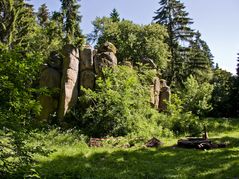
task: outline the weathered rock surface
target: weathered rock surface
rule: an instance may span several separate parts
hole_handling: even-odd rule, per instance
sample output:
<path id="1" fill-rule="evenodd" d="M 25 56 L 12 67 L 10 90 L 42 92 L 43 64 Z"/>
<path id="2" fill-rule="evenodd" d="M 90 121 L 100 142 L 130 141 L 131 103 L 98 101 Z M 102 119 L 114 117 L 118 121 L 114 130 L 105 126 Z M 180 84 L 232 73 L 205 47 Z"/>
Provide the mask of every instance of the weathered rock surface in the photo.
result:
<path id="1" fill-rule="evenodd" d="M 63 60 L 63 68 L 61 84 L 61 88 L 60 101 L 58 113 L 58 119 L 62 122 L 65 115 L 68 110 L 77 102 L 78 94 L 78 83 L 79 63 L 79 50 L 75 48 L 71 45 L 68 45 L 64 47 L 63 54 L 64 55 Z"/>
<path id="2" fill-rule="evenodd" d="M 117 59 L 115 55 L 116 51 L 116 49 L 114 45 L 112 43 L 106 42 L 100 47 L 97 54 L 95 55 L 94 62 L 95 73 L 98 75 L 100 75 L 102 71 L 103 67 L 112 67 L 117 66 Z"/>
<path id="3" fill-rule="evenodd" d="M 158 109 L 159 103 L 160 87 L 160 79 L 158 77 L 154 77 L 152 81 L 153 85 L 150 86 L 151 90 L 151 104 L 154 108 Z"/>
<path id="4" fill-rule="evenodd" d="M 93 60 L 94 54 L 94 50 L 89 46 L 85 46 L 83 50 L 81 51 L 80 66 L 80 85 L 86 88 L 94 89 L 95 78 Z"/>
<path id="5" fill-rule="evenodd" d="M 97 75 L 101 74 L 103 68 L 106 67 L 112 67 L 117 66 L 117 59 L 114 53 L 112 52 L 102 52 L 98 54 L 97 54 L 94 59 L 94 61 L 95 71 Z"/>
<path id="6" fill-rule="evenodd" d="M 44 67 L 40 76 L 39 87 L 42 88 L 47 88 L 53 94 L 45 95 L 40 96 L 39 99 L 42 109 L 39 118 L 42 121 L 48 121 L 51 114 L 52 114 L 57 111 L 59 100 L 59 92 L 61 84 L 61 74 L 60 70 L 62 65 L 61 64 L 61 60 L 62 60 L 56 52 L 52 52 L 50 56 L 50 58 L 47 63 Z"/>
<path id="7" fill-rule="evenodd" d="M 165 111 L 167 108 L 167 102 L 170 102 L 171 91 L 169 86 L 166 85 L 166 81 L 164 80 L 160 80 L 160 84 L 161 88 L 159 98 L 159 105 L 158 107 L 159 111 Z"/>

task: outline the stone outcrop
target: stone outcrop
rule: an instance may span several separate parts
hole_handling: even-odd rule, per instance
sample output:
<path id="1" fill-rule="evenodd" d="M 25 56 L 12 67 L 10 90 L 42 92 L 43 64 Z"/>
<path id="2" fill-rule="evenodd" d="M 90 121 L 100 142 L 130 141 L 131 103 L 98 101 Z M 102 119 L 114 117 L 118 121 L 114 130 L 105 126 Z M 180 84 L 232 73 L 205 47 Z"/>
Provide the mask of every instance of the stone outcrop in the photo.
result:
<path id="1" fill-rule="evenodd" d="M 70 108 L 76 104 L 78 96 L 78 88 L 79 58 L 79 50 L 75 48 L 71 45 L 68 45 L 64 47 L 63 56 L 63 67 L 61 83 L 60 104 L 59 102 L 58 117 L 59 121 L 62 122 L 66 113 Z"/>
<path id="2" fill-rule="evenodd" d="M 150 100 L 151 106 L 158 110 L 160 112 L 165 111 L 167 108 L 168 102 L 170 102 L 171 91 L 169 86 L 167 86 L 166 81 L 161 79 L 161 81 L 158 77 L 154 77 L 152 81 L 152 85 L 150 85 Z"/>
<path id="3" fill-rule="evenodd" d="M 117 66 L 117 59 L 115 55 L 116 51 L 116 50 L 115 46 L 111 43 L 110 42 L 106 42 L 100 47 L 97 54 L 95 55 L 94 60 L 94 66 L 96 75 L 100 76 L 102 71 L 102 68 L 105 67 L 112 67 Z"/>
<path id="4" fill-rule="evenodd" d="M 159 98 L 159 104 L 158 108 L 160 112 L 163 111 L 165 111 L 167 108 L 167 103 L 170 102 L 171 91 L 169 86 L 167 86 L 166 81 L 167 80 L 160 80 L 160 86 L 161 86 Z"/>
<path id="5" fill-rule="evenodd" d="M 82 87 L 87 88 L 94 89 L 95 77 L 93 60 L 94 56 L 94 52 L 93 48 L 89 46 L 85 46 L 81 52 L 80 55 L 80 84 Z"/>
<path id="6" fill-rule="evenodd" d="M 42 107 L 42 109 L 39 117 L 41 121 L 49 121 L 49 119 L 50 115 L 54 113 L 57 110 L 59 101 L 59 92 L 61 81 L 61 72 L 60 72 L 62 60 L 60 56 L 55 52 L 52 52 L 50 56 L 50 57 L 49 61 L 45 64 L 40 77 L 39 85 L 41 88 L 45 88 L 51 91 L 54 94 L 44 95 L 40 96 L 39 100 Z"/>
<path id="7" fill-rule="evenodd" d="M 117 66 L 116 49 L 112 43 L 106 42 L 99 49 L 95 50 L 88 45 L 84 46 L 83 50 L 80 51 L 71 45 L 67 45 L 63 48 L 62 53 L 63 56 L 61 57 L 55 52 L 52 53 L 47 65 L 46 65 L 41 74 L 40 81 L 40 87 L 45 87 L 51 91 L 51 93 L 51 95 L 44 95 L 40 96 L 40 102 L 42 106 L 42 110 L 39 118 L 42 120 L 48 121 L 51 114 L 56 113 L 60 123 L 63 123 L 64 118 L 66 114 L 76 103 L 79 96 L 80 87 L 94 90 L 96 78 L 102 75 L 102 68 L 107 67 L 113 68 Z M 157 76 L 152 79 L 152 83 L 150 86 L 150 93 L 151 97 L 150 102 L 152 106 L 160 111 L 163 111 L 167 109 L 167 102 L 170 101 L 170 88 L 166 85 L 166 81 L 161 79 Z M 157 67 L 151 59 L 147 59 L 145 58 L 143 62 L 147 64 L 152 70 L 152 68 L 156 70 Z M 126 61 L 124 65 L 126 65 L 133 69 L 132 63 Z M 52 93 L 53 91 L 58 91 L 58 93 Z"/>
<path id="8" fill-rule="evenodd" d="M 154 77 L 152 81 L 152 84 L 154 84 L 150 86 L 151 90 L 151 99 L 150 101 L 152 106 L 156 109 L 158 109 L 159 103 L 160 87 L 160 79 L 158 77 Z"/>

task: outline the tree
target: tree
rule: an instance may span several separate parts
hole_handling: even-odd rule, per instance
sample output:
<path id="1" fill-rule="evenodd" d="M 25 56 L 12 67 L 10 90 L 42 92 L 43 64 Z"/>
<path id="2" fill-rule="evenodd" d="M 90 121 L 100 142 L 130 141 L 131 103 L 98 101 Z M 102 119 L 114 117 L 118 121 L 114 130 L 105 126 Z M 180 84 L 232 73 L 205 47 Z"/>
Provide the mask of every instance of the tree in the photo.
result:
<path id="1" fill-rule="evenodd" d="M 81 46 L 83 42 L 83 37 L 81 33 L 80 27 L 81 17 L 78 13 L 80 6 L 77 2 L 79 1 L 77 0 L 61 0 L 62 17 L 64 26 L 63 27 L 63 31 L 65 34 L 64 40 L 66 44 L 72 44 L 77 46 Z"/>
<path id="2" fill-rule="evenodd" d="M 0 13 L 1 11 L 0 20 L 0 43 L 7 45 L 8 48 L 12 48 L 17 45 L 21 43 L 22 44 L 24 44 L 31 35 L 34 27 L 35 19 L 35 18 L 32 5 L 25 3 L 24 0 L 13 1 L 11 0 L 4 0 L 0 2 Z"/>
<path id="3" fill-rule="evenodd" d="M 210 78 L 211 80 L 212 75 L 213 57 L 208 46 L 205 41 L 204 42 L 201 38 L 201 34 L 198 32 L 196 32 L 194 41 L 190 41 L 189 49 L 190 48 L 188 60 L 186 64 L 186 68 L 187 70 L 185 74 L 186 77 L 192 75 L 200 82 L 205 82 L 205 81 L 209 82 Z"/>
<path id="4" fill-rule="evenodd" d="M 184 84 L 185 88 L 181 93 L 181 97 L 183 102 L 183 107 L 185 112 L 191 111 L 192 113 L 197 115 L 201 117 L 203 116 L 212 109 L 212 107 L 210 101 L 212 96 L 211 96 L 213 89 L 213 85 L 210 84 L 206 82 L 201 84 L 197 82 L 197 81 L 193 76 L 189 76 Z"/>
<path id="5" fill-rule="evenodd" d="M 107 68 L 103 68 L 103 77 L 96 80 L 96 89 L 93 91 L 89 89 L 84 90 L 84 95 L 80 97 L 80 102 L 86 101 L 89 105 L 79 116 L 79 121 L 81 124 L 82 130 L 86 132 L 88 135 L 96 137 L 103 137 L 108 135 L 113 136 L 122 136 L 130 134 L 134 134 L 138 135 L 143 134 L 147 134 L 152 135 L 159 132 L 160 129 L 155 120 L 155 119 L 159 120 L 160 119 L 158 111 L 152 108 L 148 102 L 150 97 L 147 86 L 142 85 L 140 78 L 141 76 L 137 72 L 137 71 L 126 66 L 117 66 L 114 70 Z"/>
<path id="6" fill-rule="evenodd" d="M 161 0 L 159 3 L 161 7 L 155 12 L 157 14 L 153 18 L 154 21 L 167 27 L 167 30 L 169 35 L 167 41 L 167 42 L 169 46 L 172 57 L 171 63 L 169 67 L 169 69 L 166 75 L 165 75 L 170 85 L 172 82 L 177 83 L 182 83 L 185 69 L 185 63 L 187 60 L 188 56 L 188 50 L 189 52 L 188 45 L 190 41 L 192 41 L 194 34 L 193 30 L 189 26 L 193 23 L 192 20 L 188 17 L 188 13 L 185 10 L 185 6 L 180 1 L 176 0 Z"/>
<path id="7" fill-rule="evenodd" d="M 118 16 L 120 16 L 117 10 L 114 8 L 110 14 L 110 18 L 111 18 L 113 22 L 119 22 L 120 21 L 120 17 Z"/>
<path id="8" fill-rule="evenodd" d="M 101 18 L 97 18 L 94 22 L 93 20 L 94 30 L 90 36 L 93 41 L 97 39 L 97 46 L 99 46 L 107 41 L 111 42 L 116 46 L 117 50 L 117 57 L 119 62 L 130 61 L 134 64 L 138 62 L 142 62 L 142 58 L 149 58 L 153 60 L 155 64 L 157 64 L 160 70 L 166 69 L 168 60 L 169 58 L 168 47 L 166 43 L 164 43 L 165 39 L 167 35 L 165 28 L 158 24 L 144 25 L 139 25 L 127 20 L 117 22 L 113 22 L 111 18 L 105 17 Z"/>
<path id="9" fill-rule="evenodd" d="M 49 20 L 49 11 L 45 3 L 43 4 L 39 7 L 37 14 L 38 22 L 41 26 L 42 26 L 44 27 Z"/>
<path id="10" fill-rule="evenodd" d="M 14 5 L 13 1 L 5 0 L 4 0 L 0 2 L 0 38 L 0 42 L 4 44 L 11 44 L 13 32 L 15 28 L 16 22 L 16 11 L 14 11 Z"/>
<path id="11" fill-rule="evenodd" d="M 209 114 L 215 117 L 230 117 L 231 113 L 232 113 L 231 109 L 232 109 L 231 99 L 230 95 L 231 97 L 232 83 L 233 85 L 232 75 L 231 73 L 226 71 L 219 68 L 213 70 L 213 77 L 211 81 L 211 83 L 214 87 L 212 94 L 212 98 L 211 101 L 213 109 Z"/>

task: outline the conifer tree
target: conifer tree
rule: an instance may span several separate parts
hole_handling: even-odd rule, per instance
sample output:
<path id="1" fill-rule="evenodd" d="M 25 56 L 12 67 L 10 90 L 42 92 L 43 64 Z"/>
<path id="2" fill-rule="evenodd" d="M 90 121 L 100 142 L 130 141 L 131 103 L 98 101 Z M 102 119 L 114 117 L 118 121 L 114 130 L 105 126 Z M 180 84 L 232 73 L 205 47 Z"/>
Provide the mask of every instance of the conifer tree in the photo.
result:
<path id="1" fill-rule="evenodd" d="M 178 0 L 161 0 L 159 3 L 161 7 L 154 13 L 157 15 L 152 18 L 157 23 L 164 25 L 167 29 L 169 36 L 167 42 L 169 46 L 172 57 L 168 72 L 167 71 L 166 77 L 170 85 L 172 82 L 177 83 L 182 83 L 183 78 L 185 69 L 185 64 L 187 60 L 189 50 L 188 46 L 194 35 L 194 31 L 189 26 L 194 22 L 188 17 L 188 13 L 185 10 L 185 6 Z"/>
<path id="2" fill-rule="evenodd" d="M 10 48 L 13 48 L 14 45 L 22 44 L 26 43 L 28 37 L 29 38 L 33 30 L 35 22 L 35 18 L 33 10 L 33 6 L 27 3 L 23 0 L 14 1 L 10 0 L 4 0 L 0 2 L 0 14 L 1 12 L 0 19 L 0 42 L 4 44 Z"/>
<path id="3" fill-rule="evenodd" d="M 61 4 L 63 19 L 63 25 L 64 23 L 63 31 L 65 34 L 64 40 L 66 44 L 72 44 L 78 46 L 80 46 L 82 43 L 83 36 L 82 36 L 80 28 L 81 16 L 77 13 L 79 13 L 78 11 L 80 7 L 80 6 L 78 3 L 79 0 L 61 0 L 62 6 Z"/>
<path id="4" fill-rule="evenodd" d="M 37 15 L 38 22 L 41 26 L 45 26 L 46 24 L 49 20 L 49 9 L 48 9 L 46 4 L 45 3 L 41 5 L 38 10 Z"/>
<path id="5" fill-rule="evenodd" d="M 110 18 L 111 18 L 113 22 L 119 22 L 120 21 L 120 17 L 118 16 L 120 16 L 117 10 L 114 8 L 110 14 Z"/>
<path id="6" fill-rule="evenodd" d="M 189 49 L 190 47 L 190 52 L 188 60 L 186 64 L 188 65 L 186 67 L 187 71 L 186 76 L 192 75 L 198 80 L 202 82 L 207 81 L 209 81 L 212 74 L 213 57 L 208 46 L 205 41 L 204 42 L 201 38 L 201 35 L 199 31 L 198 30 L 195 34 L 195 38 L 194 40 L 190 42 Z"/>

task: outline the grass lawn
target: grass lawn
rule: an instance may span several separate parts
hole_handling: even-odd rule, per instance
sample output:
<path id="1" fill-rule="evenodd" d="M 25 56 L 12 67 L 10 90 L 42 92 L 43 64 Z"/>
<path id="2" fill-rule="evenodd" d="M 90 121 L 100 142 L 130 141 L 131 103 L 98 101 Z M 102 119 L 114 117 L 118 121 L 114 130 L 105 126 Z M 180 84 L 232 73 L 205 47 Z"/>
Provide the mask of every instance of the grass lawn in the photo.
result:
<path id="1" fill-rule="evenodd" d="M 231 120 L 227 121 L 222 119 L 215 123 L 214 120 L 209 121 L 209 125 L 214 130 L 209 133 L 211 139 L 222 142 L 226 142 L 229 144 L 227 148 L 210 150 L 205 151 L 199 150 L 178 148 L 173 146 L 177 143 L 177 138 L 165 138 L 159 139 L 164 142 L 164 146 L 159 148 L 146 148 L 140 145 L 129 148 L 117 147 L 112 146 L 96 148 L 90 148 L 82 141 L 82 137 L 76 135 L 63 133 L 59 135 L 55 130 L 45 134 L 45 136 L 39 135 L 37 142 L 40 144 L 43 139 L 46 143 L 46 149 L 56 150 L 47 157 L 36 156 L 38 163 L 33 167 L 38 175 L 44 178 L 233 178 L 239 178 L 239 120 Z"/>

